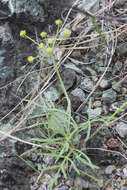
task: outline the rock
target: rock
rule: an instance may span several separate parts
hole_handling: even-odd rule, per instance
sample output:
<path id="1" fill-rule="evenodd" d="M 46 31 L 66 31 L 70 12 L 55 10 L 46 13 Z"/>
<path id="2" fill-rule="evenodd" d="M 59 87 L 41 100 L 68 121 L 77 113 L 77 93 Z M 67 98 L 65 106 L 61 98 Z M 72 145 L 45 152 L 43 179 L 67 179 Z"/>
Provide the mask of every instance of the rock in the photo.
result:
<path id="1" fill-rule="evenodd" d="M 92 91 L 92 90 L 94 86 L 94 82 L 89 78 L 87 77 L 82 81 L 80 86 L 82 90 L 88 91 Z"/>
<path id="2" fill-rule="evenodd" d="M 106 167 L 105 172 L 106 175 L 111 175 L 115 168 L 114 169 L 113 165 L 110 165 Z"/>
<path id="3" fill-rule="evenodd" d="M 127 57 L 127 44 L 125 43 L 120 44 L 118 47 L 117 45 L 116 52 L 121 58 L 126 57 Z"/>
<path id="4" fill-rule="evenodd" d="M 85 100 L 85 94 L 83 90 L 79 88 L 75 88 L 77 89 L 72 90 L 69 96 L 70 96 L 70 98 L 72 105 L 73 109 L 74 109 L 78 108 L 81 103 Z"/>
<path id="5" fill-rule="evenodd" d="M 1 0 L 0 3 L 0 8 L 1 6 L 0 13 L 0 18 L 3 20 L 8 18 L 12 16 L 12 13 L 10 9 L 9 8 L 9 3 L 12 3 L 8 0 Z"/>
<path id="6" fill-rule="evenodd" d="M 57 90 L 53 87 L 49 87 L 44 94 L 46 98 L 48 98 L 50 101 L 55 102 L 57 100 L 58 100 L 59 97 L 58 94 Z"/>
<path id="7" fill-rule="evenodd" d="M 124 102 L 115 102 L 111 104 L 110 107 L 109 111 L 113 113 L 122 106 Z M 126 111 L 126 107 L 125 107 L 117 114 L 121 114 L 125 112 Z"/>
<path id="8" fill-rule="evenodd" d="M 96 13 L 99 9 L 99 2 L 95 0 L 87 0 L 83 1 L 81 4 L 80 2 L 79 8 L 82 8 L 80 9 L 85 8 L 86 8 L 86 9 L 91 11 L 92 13 Z M 94 2 L 94 7 L 93 5 Z"/>
<path id="9" fill-rule="evenodd" d="M 84 65 L 79 66 L 82 68 L 83 74 L 85 74 L 92 77 L 91 78 L 95 83 L 98 79 L 98 76 L 96 71 L 92 68 L 88 66 Z M 92 60 L 91 58 L 90 60 L 90 61 L 87 62 L 92 62 L 91 60 Z M 94 63 L 95 61 L 96 60 L 93 61 Z M 84 60 L 84 62 L 85 62 L 85 61 Z"/>
<path id="10" fill-rule="evenodd" d="M 121 61 L 120 63 L 119 59 L 114 65 L 113 70 L 113 74 L 115 74 L 121 70 L 123 65 Z"/>
<path id="11" fill-rule="evenodd" d="M 12 80 L 13 80 L 13 79 L 15 76 L 14 69 L 11 67 L 7 66 L 3 66 L 2 68 L 1 66 L 0 73 L 0 86 L 4 86 L 5 85 L 7 81 Z"/>
<path id="12" fill-rule="evenodd" d="M 30 169 L 26 164 L 22 162 L 22 160 L 14 158 L 15 157 L 10 158 L 6 159 L 0 159 L 0 189 L 3 190 L 6 188 L 9 189 L 27 190 L 30 189 L 30 180 L 28 174 L 27 175 L 25 171 L 24 173 L 24 170 L 29 171 L 31 173 Z"/>
<path id="13" fill-rule="evenodd" d="M 95 101 L 94 103 L 93 101 L 92 108 L 94 108 L 101 107 L 101 101 Z"/>
<path id="14" fill-rule="evenodd" d="M 90 67 L 89 66 L 85 66 L 83 70 L 86 71 L 88 71 L 89 72 L 91 76 L 97 76 L 97 72 Z"/>
<path id="15" fill-rule="evenodd" d="M 68 90 L 72 87 L 76 80 L 76 75 L 75 71 L 74 71 L 71 69 L 64 69 L 64 70 L 61 74 L 62 79 L 65 86 L 65 89 Z M 61 85 L 59 81 L 57 81 L 55 85 L 55 86 L 58 90 L 60 94 L 63 94 L 63 89 L 62 91 Z"/>
<path id="16" fill-rule="evenodd" d="M 17 78 L 17 80 L 13 81 L 15 82 L 11 84 L 6 86 L 6 88 L 1 89 L 0 92 L 0 107 L 1 105 L 0 115 L 3 116 L 5 115 L 17 105 L 21 99 L 23 99 L 26 94 L 30 92 L 30 90 L 37 88 L 39 80 L 39 76 L 37 72 L 32 72 L 28 79 L 23 82 L 23 78 L 21 77 Z M 16 114 L 20 109 L 21 108 L 19 105 L 15 110 Z M 5 84 L 11 80 L 12 80 L 12 78 L 8 79 L 7 77 L 7 81 L 6 79 Z M 11 68 L 11 63 L 9 67 L 11 72 L 11 69 L 13 69 L 13 64 Z M 27 109 L 26 114 L 28 114 L 28 110 Z M 19 87 L 22 82 L 24 83 Z"/>
<path id="17" fill-rule="evenodd" d="M 81 117 L 78 115 L 77 114 L 74 118 L 76 123 L 80 123 L 81 121 Z"/>
<path id="18" fill-rule="evenodd" d="M 104 79 L 102 79 L 99 85 L 102 89 L 107 89 L 105 88 L 109 87 L 109 83 L 108 80 Z"/>
<path id="19" fill-rule="evenodd" d="M 18 0 L 13 0 L 9 1 L 8 7 L 9 7 L 11 13 L 15 14 L 16 15 L 16 19 L 19 19 L 24 22 L 30 22 L 35 23 L 33 22 L 40 23 L 44 23 L 45 19 L 44 18 L 44 11 L 43 7 L 38 4 L 37 1 L 31 0 L 33 1 L 25 0 L 20 1 Z"/>
<path id="20" fill-rule="evenodd" d="M 10 32 L 10 28 L 8 26 L 2 25 L 4 26 L 0 26 L 0 43 L 1 47 L 0 54 L 0 87 L 5 85 L 7 81 L 8 82 L 11 81 L 14 79 L 15 73 L 14 75 L 15 69 L 15 57 L 14 59 L 15 54 L 14 41 L 11 33 Z"/>
<path id="21" fill-rule="evenodd" d="M 41 6 L 36 0 L 30 0 L 32 1 L 26 0 L 21 0 L 23 1 L 15 0 L 1 0 L 0 5 L 1 8 L 2 6 L 2 10 L 0 12 L 1 19 L 5 19 L 13 17 L 13 19 L 19 20 L 22 21 L 22 24 L 27 23 L 44 23 L 45 19 L 44 14 L 44 5 L 48 4 L 47 3 L 46 1 L 41 2 Z"/>
<path id="22" fill-rule="evenodd" d="M 123 122 L 119 122 L 115 128 L 118 133 L 120 136 L 120 137 L 125 138 L 127 134 L 127 124 Z"/>
<path id="23" fill-rule="evenodd" d="M 80 177 L 76 177 L 75 182 L 74 180 L 74 184 L 76 188 L 76 190 L 81 190 L 86 189 L 90 186 L 89 185 L 88 181 L 86 181 Z"/>
<path id="24" fill-rule="evenodd" d="M 97 68 L 98 72 L 104 72 L 106 69 L 106 67 L 104 66 L 94 66 Z M 112 72 L 112 68 L 110 66 L 107 70 L 107 71 Z"/>
<path id="25" fill-rule="evenodd" d="M 64 65 L 65 67 L 65 68 L 74 70 L 76 73 L 81 74 L 83 73 L 82 70 L 79 69 L 75 64 L 71 63 L 68 63 Z"/>
<path id="26" fill-rule="evenodd" d="M 2 54 L 5 54 L 7 48 L 8 52 L 10 49 L 11 51 L 13 47 L 14 49 L 14 41 L 12 35 L 10 31 L 10 29 L 8 25 L 2 25 L 4 26 L 0 26 L 0 41 L 2 49 L 1 48 Z"/>
<path id="27" fill-rule="evenodd" d="M 121 90 L 121 84 L 117 83 L 113 84 L 112 85 L 112 89 L 116 91 L 116 92 L 120 92 Z"/>
<path id="28" fill-rule="evenodd" d="M 127 177 L 127 166 L 123 168 L 123 174 L 126 179 Z"/>
<path id="29" fill-rule="evenodd" d="M 90 114 L 89 112 L 90 118 L 91 119 L 96 118 L 96 117 L 100 116 L 102 112 L 102 108 L 100 107 L 94 109 L 90 109 Z M 87 112 L 88 114 L 88 111 Z"/>
<path id="30" fill-rule="evenodd" d="M 103 92 L 102 99 L 104 103 L 109 103 L 109 104 L 114 102 L 116 99 L 117 94 L 114 90 L 110 89 L 108 90 Z"/>

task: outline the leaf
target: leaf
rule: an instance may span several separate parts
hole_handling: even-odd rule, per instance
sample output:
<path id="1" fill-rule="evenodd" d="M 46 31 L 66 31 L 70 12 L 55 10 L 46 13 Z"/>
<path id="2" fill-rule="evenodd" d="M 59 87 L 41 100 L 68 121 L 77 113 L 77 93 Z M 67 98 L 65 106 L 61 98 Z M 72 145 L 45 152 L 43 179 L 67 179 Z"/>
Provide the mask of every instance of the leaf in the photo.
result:
<path id="1" fill-rule="evenodd" d="M 79 170 L 74 163 L 69 157 L 68 159 L 71 163 L 73 167 L 73 168 L 76 172 L 76 173 L 80 175 L 80 171 Z"/>
<path id="2" fill-rule="evenodd" d="M 65 171 L 64 167 L 61 167 L 61 170 L 63 174 L 65 179 L 67 179 L 67 175 Z"/>
<path id="3" fill-rule="evenodd" d="M 92 102 L 91 101 L 91 97 L 89 101 L 88 112 L 88 126 L 87 135 L 85 139 L 85 142 L 87 142 L 90 136 L 91 128 L 90 116 L 91 106 Z"/>
<path id="4" fill-rule="evenodd" d="M 64 157 L 64 153 L 68 151 L 69 147 L 69 145 L 66 141 L 65 144 L 64 144 L 62 149 L 58 156 L 58 157 L 55 162 L 55 163 L 62 157 Z"/>

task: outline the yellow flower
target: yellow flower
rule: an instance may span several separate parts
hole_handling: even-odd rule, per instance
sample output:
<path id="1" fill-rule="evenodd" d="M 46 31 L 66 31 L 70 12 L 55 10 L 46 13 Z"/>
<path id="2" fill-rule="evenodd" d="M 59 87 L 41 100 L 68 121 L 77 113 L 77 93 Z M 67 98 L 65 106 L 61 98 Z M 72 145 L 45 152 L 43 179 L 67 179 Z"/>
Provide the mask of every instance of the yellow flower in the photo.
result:
<path id="1" fill-rule="evenodd" d="M 62 21 L 59 19 L 55 21 L 56 25 L 58 25 L 62 24 Z"/>
<path id="2" fill-rule="evenodd" d="M 70 36 L 71 32 L 70 30 L 66 29 L 64 32 L 64 36 Z"/>
<path id="3" fill-rule="evenodd" d="M 39 48 L 44 48 L 44 44 L 42 43 L 40 43 L 39 46 Z"/>
<path id="4" fill-rule="evenodd" d="M 34 57 L 33 56 L 29 56 L 27 59 L 29 63 L 33 63 L 34 61 Z"/>
<path id="5" fill-rule="evenodd" d="M 47 43 L 49 44 L 53 44 L 54 40 L 55 39 L 47 39 Z"/>
<path id="6" fill-rule="evenodd" d="M 26 30 L 21 30 L 20 33 L 20 37 L 25 37 L 26 33 Z"/>
<path id="7" fill-rule="evenodd" d="M 45 32 L 41 32 L 40 36 L 43 38 L 45 38 L 47 35 L 47 33 Z"/>
<path id="8" fill-rule="evenodd" d="M 53 53 L 53 49 L 51 47 L 47 47 L 49 48 L 46 48 L 46 53 L 48 54 L 52 54 Z"/>

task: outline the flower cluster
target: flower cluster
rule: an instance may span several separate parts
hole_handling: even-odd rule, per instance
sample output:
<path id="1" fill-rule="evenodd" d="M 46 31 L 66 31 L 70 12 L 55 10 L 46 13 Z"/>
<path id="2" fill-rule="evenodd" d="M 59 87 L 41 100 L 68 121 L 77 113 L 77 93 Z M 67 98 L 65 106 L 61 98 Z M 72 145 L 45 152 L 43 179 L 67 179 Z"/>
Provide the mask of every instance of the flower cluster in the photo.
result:
<path id="1" fill-rule="evenodd" d="M 38 43 L 28 36 L 27 35 L 26 30 L 21 30 L 20 33 L 20 37 L 24 38 L 25 36 L 28 40 L 29 39 L 32 41 L 36 44 L 37 44 L 40 49 L 43 49 L 46 54 L 53 55 L 53 53 L 56 46 L 57 48 L 59 44 L 60 46 L 60 44 L 64 38 L 60 41 L 60 43 L 56 44 L 55 44 L 57 39 L 56 39 L 59 33 L 59 31 L 57 33 L 55 38 L 47 38 L 47 32 L 41 32 L 40 34 L 41 38 L 46 42 L 44 43 Z M 42 56 L 32 57 L 34 56 L 29 56 L 27 59 L 29 63 L 33 63 L 35 59 L 40 57 Z M 65 37 L 70 36 L 71 32 L 71 31 L 67 29 L 65 30 L 64 31 L 64 37 Z M 59 19 L 55 21 L 55 22 L 58 27 L 58 29 L 60 28 L 59 27 L 62 23 L 63 22 Z"/>
<path id="2" fill-rule="evenodd" d="M 26 30 L 22 30 L 21 32 L 20 30 L 20 37 L 25 37 L 26 33 Z"/>

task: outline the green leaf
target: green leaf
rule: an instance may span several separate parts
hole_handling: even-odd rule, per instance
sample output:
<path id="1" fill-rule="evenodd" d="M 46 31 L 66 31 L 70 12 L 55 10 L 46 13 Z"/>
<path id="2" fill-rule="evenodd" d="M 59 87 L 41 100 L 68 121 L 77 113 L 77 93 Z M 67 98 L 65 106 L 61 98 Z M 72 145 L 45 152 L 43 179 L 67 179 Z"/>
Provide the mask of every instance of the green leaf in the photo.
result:
<path id="1" fill-rule="evenodd" d="M 90 97 L 88 109 L 88 126 L 87 135 L 85 139 L 85 142 L 87 142 L 90 136 L 91 128 L 90 116 L 91 106 L 92 102 Z"/>
<path id="2" fill-rule="evenodd" d="M 65 142 L 61 151 L 59 154 L 58 158 L 56 159 L 55 163 L 63 156 L 64 158 L 64 153 L 68 151 L 69 147 L 69 144 L 66 142 Z"/>
<path id="3" fill-rule="evenodd" d="M 73 168 L 76 172 L 76 173 L 80 175 L 80 171 L 79 170 L 76 166 L 74 162 L 69 158 L 68 159 L 71 163 L 73 167 Z"/>
<path id="4" fill-rule="evenodd" d="M 54 166 L 50 166 L 46 168 L 43 168 L 42 171 L 46 171 L 54 169 L 57 169 L 61 166 L 59 165 L 52 165 Z"/>
<path id="5" fill-rule="evenodd" d="M 63 174 L 65 179 L 67 179 L 67 175 L 65 171 L 64 167 L 61 167 L 61 170 Z"/>

